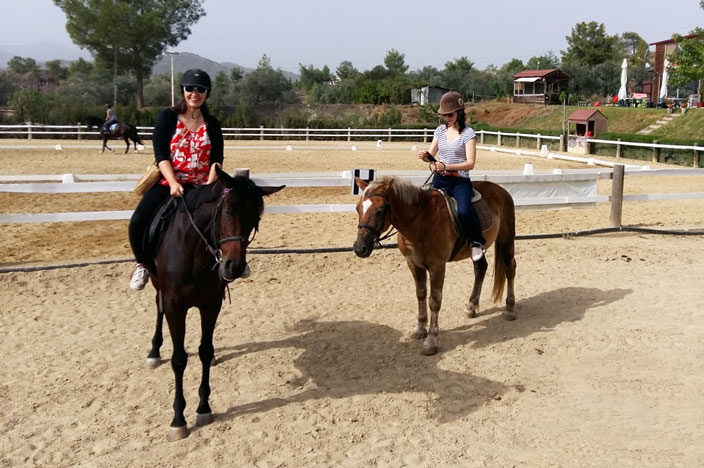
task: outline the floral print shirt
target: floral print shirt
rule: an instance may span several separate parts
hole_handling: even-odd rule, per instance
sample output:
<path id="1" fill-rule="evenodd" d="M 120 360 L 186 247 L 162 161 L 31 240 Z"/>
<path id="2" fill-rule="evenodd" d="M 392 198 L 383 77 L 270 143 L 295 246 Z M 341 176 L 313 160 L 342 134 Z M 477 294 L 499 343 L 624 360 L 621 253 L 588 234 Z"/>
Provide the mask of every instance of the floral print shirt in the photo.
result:
<path id="1" fill-rule="evenodd" d="M 204 122 L 197 130 L 192 131 L 179 119 L 177 123 L 176 131 L 172 138 L 170 143 L 171 157 L 171 161 L 177 181 L 182 184 L 186 183 L 196 185 L 202 185 L 206 183 L 208 179 L 210 168 L 210 162 L 211 142 Z M 163 177 L 159 184 L 168 186 L 168 182 Z"/>

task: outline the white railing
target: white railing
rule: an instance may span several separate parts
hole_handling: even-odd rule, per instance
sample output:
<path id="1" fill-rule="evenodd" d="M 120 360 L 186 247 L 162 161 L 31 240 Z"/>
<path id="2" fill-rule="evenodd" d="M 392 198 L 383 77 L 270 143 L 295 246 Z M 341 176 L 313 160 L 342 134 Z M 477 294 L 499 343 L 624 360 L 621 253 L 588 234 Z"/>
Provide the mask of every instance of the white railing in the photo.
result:
<path id="1" fill-rule="evenodd" d="M 597 179 L 612 179 L 614 170 L 609 169 L 594 170 L 568 170 L 525 175 L 515 171 L 498 171 L 473 173 L 473 181 L 487 180 L 500 184 L 510 192 L 518 209 L 540 209 L 592 207 L 599 202 L 619 203 L 626 201 L 696 199 L 704 198 L 704 193 L 670 193 L 662 194 L 597 196 L 596 191 Z M 62 193 L 119 192 L 131 191 L 140 174 L 104 175 L 81 175 L 65 174 L 61 175 L 34 175 L 0 176 L 0 185 L 0 192 L 19 193 Z M 252 178 L 258 185 L 286 185 L 290 187 L 329 187 L 352 186 L 352 171 L 315 173 L 272 173 L 252 174 Z M 132 211 L 103 211 L 97 212 L 46 213 L 28 214 L 0 214 L 0 223 L 24 223 L 111 220 L 122 220 L 131 218 Z M 350 212 L 354 210 L 355 204 L 328 204 L 324 205 L 283 205 L 266 207 L 267 213 L 338 212 Z M 639 168 L 625 168 L 626 175 L 671 176 L 704 175 L 704 169 L 651 170 Z M 377 178 L 390 174 L 421 185 L 428 176 L 427 171 L 376 171 Z M 62 183 L 46 182 L 62 179 Z"/>

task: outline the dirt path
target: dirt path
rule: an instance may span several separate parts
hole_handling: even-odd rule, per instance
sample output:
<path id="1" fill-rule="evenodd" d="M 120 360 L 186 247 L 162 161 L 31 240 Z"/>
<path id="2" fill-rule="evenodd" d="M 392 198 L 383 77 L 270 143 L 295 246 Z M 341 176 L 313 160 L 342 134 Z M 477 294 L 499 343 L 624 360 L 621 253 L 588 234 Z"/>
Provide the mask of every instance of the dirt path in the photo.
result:
<path id="1" fill-rule="evenodd" d="M 232 285 L 233 304 L 225 303 L 215 336 L 217 363 L 210 378 L 215 422 L 175 444 L 167 441 L 167 428 L 172 416 L 173 378 L 168 359 L 172 351 L 167 332 L 161 367 L 150 371 L 143 367 L 154 323 L 153 291 L 135 293 L 126 288 L 129 263 L 0 275 L 0 325 L 3 329 L 0 394 L 5 405 L 0 418 L 0 461 L 1 465 L 74 466 L 467 466 L 704 465 L 704 397 L 704 331 L 700 325 L 704 308 L 701 275 L 702 237 L 623 234 L 517 242 L 516 322 L 502 321 L 500 304 L 487 303 L 492 277 L 486 280 L 479 318 L 469 320 L 464 314 L 473 270 L 469 262 L 449 264 L 440 323 L 441 353 L 432 357 L 419 356 L 421 343 L 407 338 L 416 321 L 412 279 L 398 251 L 380 250 L 364 261 L 351 253 L 288 255 L 250 255 L 253 277 Z M 124 222 L 2 225 L 0 258 L 5 266 L 129 257 Z M 265 215 L 255 247 L 349 246 L 354 241 L 356 218 L 353 214 Z M 410 150 L 366 152 L 359 161 L 342 160 L 350 153 L 273 154 L 227 152 L 226 165 L 281 173 L 295 167 L 293 159 L 310 171 L 346 169 L 370 162 L 401 168 Z M 668 227 L 704 227 L 704 202 L 689 201 L 626 203 L 623 218 L 627 224 Z M 608 220 L 608 206 L 593 209 L 518 212 L 519 233 L 604 227 Z M 200 367 L 197 355 L 199 318 L 195 311 L 189 317 L 187 341 L 189 360 L 185 382 L 187 420 L 194 423 Z M 6 213 L 44 204 L 42 211 L 60 202 L 66 211 L 129 205 L 129 200 L 30 200 L 12 196 L 0 200 Z M 28 151 L 21 155 L 45 173 L 102 172 L 104 159 L 91 167 L 81 155 L 57 163 Z M 627 179 L 627 191 L 702 191 L 691 178 L 653 182 Z M 347 194 L 283 191 L 270 204 L 351 197 Z M 504 157 L 504 168 L 521 168 L 524 161 Z M 118 170 L 109 163 L 114 173 L 137 172 L 138 163 Z M 493 163 L 494 154 L 482 153 L 479 160 Z M 327 170 L 316 161 L 327 158 Z"/>

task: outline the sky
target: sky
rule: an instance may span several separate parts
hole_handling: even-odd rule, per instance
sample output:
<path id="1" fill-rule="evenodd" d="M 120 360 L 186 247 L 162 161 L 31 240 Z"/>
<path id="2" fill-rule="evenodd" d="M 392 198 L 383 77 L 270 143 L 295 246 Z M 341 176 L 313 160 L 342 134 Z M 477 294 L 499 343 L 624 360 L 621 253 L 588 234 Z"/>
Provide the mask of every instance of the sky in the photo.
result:
<path id="1" fill-rule="evenodd" d="M 674 33 L 686 34 L 696 27 L 704 27 L 704 11 L 697 0 L 594 0 L 584 2 L 557 0 L 513 0 L 434 2 L 414 0 L 299 0 L 295 1 L 277 0 L 204 0 L 206 15 L 191 27 L 192 35 L 170 50 L 194 53 L 219 62 L 232 62 L 254 69 L 265 53 L 270 59 L 273 67 L 297 73 L 301 64 L 321 68 L 327 64 L 333 72 L 342 61 L 349 60 L 360 72 L 382 64 L 388 50 L 394 49 L 405 54 L 405 62 L 412 71 L 430 65 L 442 69 L 446 62 L 465 56 L 481 70 L 492 64 L 499 67 L 514 58 L 524 61 L 551 51 L 559 57 L 567 47 L 566 37 L 577 23 L 582 21 L 603 23 L 609 36 L 634 31 L 650 43 L 667 39 Z M 0 52 L 15 54 L 19 46 L 48 43 L 64 47 L 65 59 L 91 56 L 73 44 L 65 28 L 66 16 L 51 0 L 1 0 L 4 27 L 0 28 Z"/>

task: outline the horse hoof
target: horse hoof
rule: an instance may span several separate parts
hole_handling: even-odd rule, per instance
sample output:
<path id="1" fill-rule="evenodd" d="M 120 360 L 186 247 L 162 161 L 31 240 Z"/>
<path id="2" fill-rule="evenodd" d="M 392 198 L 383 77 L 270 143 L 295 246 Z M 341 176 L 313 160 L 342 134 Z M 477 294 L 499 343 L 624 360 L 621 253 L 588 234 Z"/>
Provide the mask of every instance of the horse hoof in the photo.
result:
<path id="1" fill-rule="evenodd" d="M 427 347 L 424 346 L 421 351 L 421 355 L 426 356 L 430 356 L 434 355 L 438 353 L 438 348 L 437 346 L 433 346 Z"/>
<path id="2" fill-rule="evenodd" d="M 477 317 L 477 313 L 475 308 L 473 307 L 468 307 L 466 310 L 466 311 L 468 318 L 475 318 Z"/>
<path id="3" fill-rule="evenodd" d="M 145 363 L 145 367 L 148 369 L 154 369 L 160 365 L 162 361 L 158 358 L 147 358 Z"/>
<path id="4" fill-rule="evenodd" d="M 214 417 L 212 413 L 204 413 L 202 414 L 198 413 L 196 417 L 196 426 L 201 427 L 209 424 L 213 422 L 214 421 Z"/>
<path id="5" fill-rule="evenodd" d="M 169 436 L 169 441 L 176 441 L 181 440 L 189 436 L 190 431 L 185 425 L 180 427 L 170 427 Z"/>
<path id="6" fill-rule="evenodd" d="M 416 329 L 415 331 L 411 333 L 411 337 L 414 339 L 422 339 L 426 338 L 427 334 L 427 330 L 423 329 Z"/>
<path id="7" fill-rule="evenodd" d="M 516 315 L 514 311 L 504 311 L 503 316 L 506 321 L 512 321 L 516 319 Z"/>

